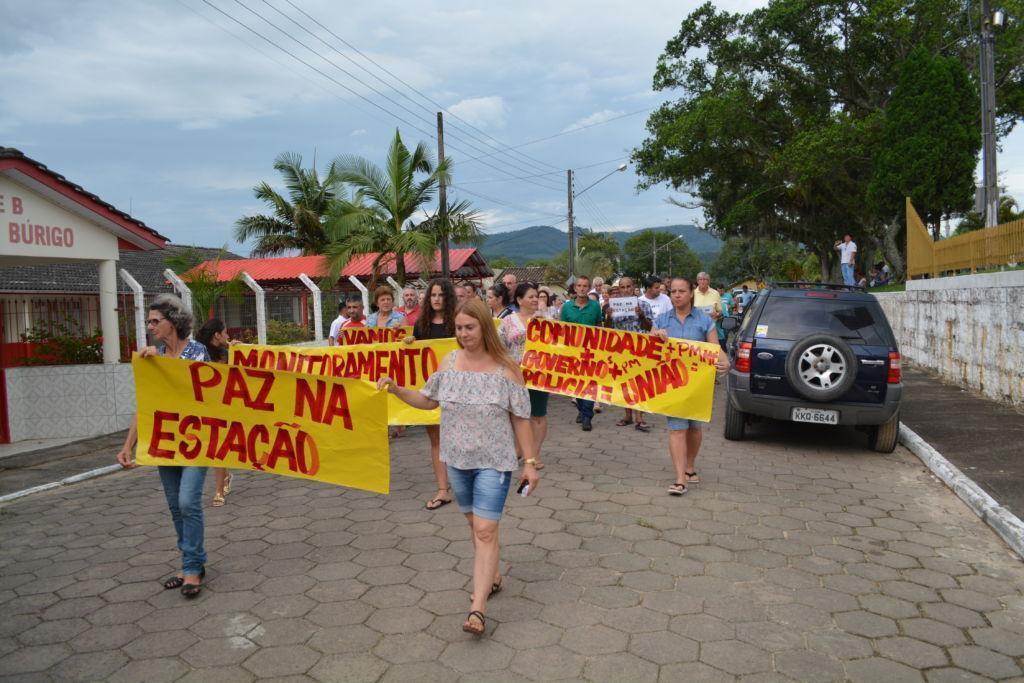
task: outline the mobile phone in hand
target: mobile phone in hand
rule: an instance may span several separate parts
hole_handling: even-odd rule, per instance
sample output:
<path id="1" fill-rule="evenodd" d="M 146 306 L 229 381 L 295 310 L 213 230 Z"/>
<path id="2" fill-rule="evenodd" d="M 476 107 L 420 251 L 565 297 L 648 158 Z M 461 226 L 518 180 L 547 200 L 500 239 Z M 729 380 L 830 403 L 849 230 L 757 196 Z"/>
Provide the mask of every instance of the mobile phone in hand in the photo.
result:
<path id="1" fill-rule="evenodd" d="M 528 480 L 522 479 L 517 489 L 517 494 L 521 496 L 525 497 L 529 495 L 530 486 Z"/>

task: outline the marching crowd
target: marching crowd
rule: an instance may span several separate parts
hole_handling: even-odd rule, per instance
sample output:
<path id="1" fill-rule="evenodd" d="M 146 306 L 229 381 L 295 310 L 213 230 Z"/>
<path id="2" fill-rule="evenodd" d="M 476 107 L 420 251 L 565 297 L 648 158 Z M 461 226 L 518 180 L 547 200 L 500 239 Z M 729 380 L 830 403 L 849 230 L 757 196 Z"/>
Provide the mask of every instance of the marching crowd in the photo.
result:
<path id="1" fill-rule="evenodd" d="M 736 297 L 710 287 L 709 274 L 661 278 L 648 276 L 637 286 L 629 276 L 608 284 L 601 278 L 577 277 L 564 303 L 549 290 L 529 282 L 519 283 L 513 273 L 506 273 L 501 281 L 480 294 L 470 285 L 439 278 L 430 281 L 422 294 L 410 286 L 402 290 L 402 307 L 396 307 L 392 288 L 379 286 L 372 294 L 373 311 L 367 316 L 359 295 L 341 302 L 330 330 L 329 344 L 339 344 L 342 328 L 412 326 L 412 333 L 402 340 L 455 338 L 458 349 L 440 361 L 439 368 L 420 390 L 398 386 L 390 377 L 381 377 L 377 385 L 417 409 L 441 408 L 440 424 L 426 426 L 437 490 L 425 507 L 436 511 L 454 500 L 467 519 L 475 551 L 471 607 L 462 629 L 473 634 L 484 634 L 487 599 L 503 588 L 499 568 L 499 524 L 508 493 L 515 480 L 519 494 L 528 495 L 539 487 L 550 393 L 526 388 L 520 367 L 530 319 L 540 317 L 673 338 L 724 344 L 723 317 L 750 304 L 754 294 L 745 290 Z M 161 465 L 158 469 L 182 557 L 182 570 L 162 583 L 166 589 L 179 589 L 187 599 L 200 595 L 206 562 L 202 497 L 207 467 Z M 156 343 L 140 352 L 142 358 L 157 356 L 224 363 L 229 340 L 223 321 L 209 320 L 192 338 L 193 315 L 176 296 L 159 295 L 149 307 L 146 326 Z M 701 421 L 668 417 L 669 451 L 675 477 L 667 492 L 678 497 L 700 481 L 695 464 L 702 440 Z M 588 433 L 600 408 L 588 400 L 576 398 L 577 424 Z M 651 428 L 642 411 L 628 409 L 615 425 L 647 432 Z M 224 505 L 232 480 L 226 469 L 215 468 L 216 488 L 212 506 Z M 135 467 L 132 455 L 138 428 L 134 420 L 117 460 L 125 468 Z M 726 353 L 720 353 L 715 365 L 720 374 L 730 367 Z"/>

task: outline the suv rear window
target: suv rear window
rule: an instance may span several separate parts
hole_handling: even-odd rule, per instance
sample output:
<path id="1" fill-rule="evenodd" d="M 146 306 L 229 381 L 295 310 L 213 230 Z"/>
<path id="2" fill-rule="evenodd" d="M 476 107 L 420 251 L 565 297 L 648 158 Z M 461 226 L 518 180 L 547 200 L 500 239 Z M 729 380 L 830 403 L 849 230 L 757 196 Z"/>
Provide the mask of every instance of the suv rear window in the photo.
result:
<path id="1" fill-rule="evenodd" d="M 876 314 L 870 306 L 862 302 L 836 301 L 808 298 L 770 297 L 757 321 L 757 328 L 767 327 L 766 337 L 773 339 L 796 340 L 811 334 L 831 334 L 853 342 L 869 345 L 889 345 L 883 324 L 876 323 Z"/>

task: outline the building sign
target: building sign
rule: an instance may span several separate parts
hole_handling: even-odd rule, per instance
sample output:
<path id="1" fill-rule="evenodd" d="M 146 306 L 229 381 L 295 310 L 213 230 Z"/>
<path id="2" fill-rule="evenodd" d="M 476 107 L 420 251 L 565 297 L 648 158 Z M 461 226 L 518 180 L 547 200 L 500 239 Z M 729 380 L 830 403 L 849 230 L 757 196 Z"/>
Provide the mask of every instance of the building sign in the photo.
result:
<path id="1" fill-rule="evenodd" d="M 0 178 L 0 256 L 36 258 L 97 259 L 118 259 L 117 237 L 95 224 L 26 188 L 4 178 Z"/>

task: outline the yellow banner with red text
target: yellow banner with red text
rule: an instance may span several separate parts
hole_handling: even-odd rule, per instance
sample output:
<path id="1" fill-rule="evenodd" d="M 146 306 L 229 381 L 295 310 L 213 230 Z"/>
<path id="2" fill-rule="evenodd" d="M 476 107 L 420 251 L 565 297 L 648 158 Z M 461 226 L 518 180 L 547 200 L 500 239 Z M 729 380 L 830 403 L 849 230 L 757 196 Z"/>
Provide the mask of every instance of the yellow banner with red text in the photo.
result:
<path id="1" fill-rule="evenodd" d="M 319 481 L 388 494 L 390 476 L 386 396 L 364 380 L 304 375 L 281 371 L 156 357 L 143 359 L 136 355 L 132 362 L 135 378 L 138 424 L 137 464 L 147 465 L 205 466 L 247 469 Z"/>

